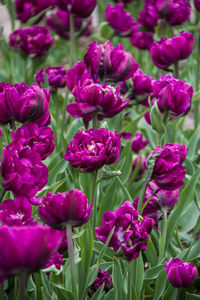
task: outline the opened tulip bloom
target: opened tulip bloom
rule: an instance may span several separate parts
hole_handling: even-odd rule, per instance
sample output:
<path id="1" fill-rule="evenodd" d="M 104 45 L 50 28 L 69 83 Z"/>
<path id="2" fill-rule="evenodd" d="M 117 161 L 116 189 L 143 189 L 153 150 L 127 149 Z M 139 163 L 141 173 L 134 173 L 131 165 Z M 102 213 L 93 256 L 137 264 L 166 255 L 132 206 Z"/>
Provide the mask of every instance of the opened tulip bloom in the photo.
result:
<path id="1" fill-rule="evenodd" d="M 187 150 L 186 146 L 174 143 L 168 143 L 163 147 L 157 146 L 155 150 L 151 151 L 148 157 L 146 162 L 147 168 L 151 174 L 151 179 L 156 182 L 160 189 L 169 190 L 175 190 L 182 187 L 184 184 L 183 179 L 185 178 L 186 172 L 185 168 L 182 164 L 187 154 Z"/>
<path id="2" fill-rule="evenodd" d="M 190 286 L 194 283 L 198 276 L 198 271 L 194 264 L 190 262 L 185 262 L 178 258 L 172 258 L 169 262 L 169 264 L 166 260 L 165 265 L 168 279 L 173 286 L 177 288 L 182 288 L 180 287 L 186 288 Z"/>
<path id="3" fill-rule="evenodd" d="M 1 246 L 0 261 L 0 275 L 6 276 L 10 276 L 19 275 L 23 273 L 31 273 L 37 271 L 43 267 L 47 263 L 50 258 L 57 250 L 61 242 L 64 232 L 56 230 L 47 226 L 42 226 L 40 223 L 32 225 L 26 226 L 5 226 L 7 225 L 0 226 L 0 242 Z"/>
<path id="4" fill-rule="evenodd" d="M 62 10 L 81 18 L 85 18 L 89 17 L 95 8 L 97 3 L 97 0 L 55 0 L 56 5 Z"/>
<path id="5" fill-rule="evenodd" d="M 72 141 L 68 145 L 66 149 L 66 154 L 62 156 L 74 167 L 77 167 L 81 170 L 85 172 L 91 172 L 102 168 L 104 164 L 108 164 L 107 165 L 116 163 L 119 157 L 120 153 L 120 148 L 121 144 L 119 135 L 116 134 L 103 128 L 97 130 L 92 129 L 76 133 Z"/>
<path id="6" fill-rule="evenodd" d="M 115 228 L 113 234 L 107 247 L 112 247 L 116 253 L 120 248 L 129 262 L 130 261 L 138 257 L 141 251 L 145 250 L 147 247 L 149 236 L 150 233 L 154 224 L 154 219 L 144 217 L 143 219 L 140 218 L 137 211 L 129 201 L 125 201 L 122 206 L 115 211 L 108 211 L 103 215 L 102 220 L 102 227 L 95 227 L 95 232 L 98 239 L 105 243 L 114 226 Z"/>
<path id="7" fill-rule="evenodd" d="M 41 70 L 36 73 L 35 78 L 36 81 L 41 87 L 44 86 L 45 82 L 45 74 L 47 77 L 47 79 L 50 87 L 55 88 L 64 87 L 66 84 L 66 74 L 67 72 L 65 68 L 61 66 L 52 66 Z"/>
<path id="8" fill-rule="evenodd" d="M 75 190 L 70 190 L 67 195 L 64 193 L 60 193 L 53 195 L 51 193 L 47 193 L 47 196 L 43 197 L 42 205 L 39 207 L 38 212 L 41 219 L 46 223 L 51 226 L 55 228 L 60 228 L 58 229 L 65 228 L 66 224 L 70 224 L 73 226 L 80 226 L 86 223 L 89 219 L 91 215 L 92 211 L 92 202 L 90 206 L 88 204 L 88 200 L 82 191 L 77 189 Z"/>
<path id="9" fill-rule="evenodd" d="M 141 104 L 147 107 L 149 106 L 148 101 L 149 97 L 153 98 L 152 97 L 153 93 L 152 82 L 153 84 L 153 78 L 150 77 L 150 76 L 143 73 L 142 70 L 138 69 L 134 74 L 132 78 L 133 85 L 133 89 L 132 87 L 130 98 L 137 101 L 138 104 Z"/>
<path id="10" fill-rule="evenodd" d="M 89 295 L 91 298 L 93 294 L 104 284 L 104 290 L 106 294 L 113 286 L 112 282 L 112 278 L 108 272 L 104 270 L 99 269 L 98 272 L 97 277 L 90 287 L 89 291 Z"/>

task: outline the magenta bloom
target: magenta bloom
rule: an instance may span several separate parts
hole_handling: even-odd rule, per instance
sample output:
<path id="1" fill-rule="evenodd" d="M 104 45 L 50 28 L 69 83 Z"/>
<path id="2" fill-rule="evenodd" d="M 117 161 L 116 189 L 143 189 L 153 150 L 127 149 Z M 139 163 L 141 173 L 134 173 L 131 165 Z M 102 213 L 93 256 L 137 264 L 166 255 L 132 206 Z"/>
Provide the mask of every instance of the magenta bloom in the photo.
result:
<path id="1" fill-rule="evenodd" d="M 11 119 L 11 114 L 10 112 L 7 104 L 6 93 L 7 88 L 9 88 L 12 86 L 8 83 L 1 82 L 0 85 L 0 123 L 1 125 L 6 123 L 10 121 Z"/>
<path id="2" fill-rule="evenodd" d="M 190 286 L 194 283 L 198 276 L 198 271 L 194 264 L 190 262 L 187 263 L 178 258 L 173 258 L 168 262 L 170 263 L 165 262 L 165 266 L 167 274 L 168 279 L 173 286 L 177 288 L 183 287 L 186 288 Z"/>
<path id="3" fill-rule="evenodd" d="M 159 15 L 155 6 L 155 0 L 146 0 L 144 4 L 144 10 L 143 10 L 139 13 L 139 17 L 138 20 L 140 24 L 148 29 L 149 31 L 154 32 L 154 30 L 158 23 L 158 20 L 162 19 L 161 18 Z"/>
<path id="4" fill-rule="evenodd" d="M 92 202 L 89 208 L 88 200 L 82 191 L 77 189 L 75 190 L 70 190 L 67 195 L 64 193 L 60 193 L 53 195 L 51 193 L 47 193 L 47 196 L 43 197 L 42 205 L 39 207 L 38 212 L 41 219 L 46 223 L 51 226 L 55 228 L 64 228 L 68 222 L 73 226 L 80 226 L 86 223 L 89 219 L 91 215 L 92 211 Z"/>
<path id="5" fill-rule="evenodd" d="M 146 146 L 149 142 L 149 140 L 147 140 L 143 141 L 143 135 L 139 133 L 136 133 L 133 139 L 131 144 L 131 148 L 133 152 L 137 153 L 141 150 L 146 147 Z"/>
<path id="6" fill-rule="evenodd" d="M 78 89 L 77 93 L 76 102 L 72 103 L 67 106 L 67 112 L 75 118 L 83 118 L 87 127 L 88 122 L 92 119 L 95 111 L 99 120 L 101 120 L 104 118 L 110 118 L 114 116 L 119 113 L 126 108 L 130 100 L 128 99 L 123 102 L 123 97 L 119 95 L 119 87 L 113 87 L 109 85 L 105 85 L 95 84 L 92 80 L 88 80 L 83 83 L 83 85 Z"/>
<path id="7" fill-rule="evenodd" d="M 57 252 L 49 259 L 49 260 L 45 265 L 43 268 L 44 269 L 46 269 L 54 265 L 58 270 L 60 270 L 63 263 L 63 255 Z"/>
<path id="8" fill-rule="evenodd" d="M 123 3 L 120 3 L 116 5 L 108 4 L 106 9 L 105 12 L 105 18 L 108 23 L 113 29 L 115 32 L 121 36 L 130 36 L 132 32 L 137 30 L 138 28 L 138 26 L 134 18 L 132 17 L 131 17 L 130 13 L 123 8 Z"/>
<path id="9" fill-rule="evenodd" d="M 153 218 L 156 224 L 158 221 L 162 216 L 162 210 L 164 207 L 169 215 L 171 211 L 178 200 L 179 193 L 178 189 L 170 191 L 162 190 L 160 190 L 159 186 L 153 181 L 151 181 L 148 185 L 146 190 L 143 204 L 151 197 L 154 192 L 154 195 L 148 203 L 144 209 L 141 216 L 146 217 Z M 134 201 L 133 205 L 135 209 L 137 209 L 139 198 L 135 198 Z"/>
<path id="10" fill-rule="evenodd" d="M 138 68 L 138 63 L 137 65 L 132 55 L 124 50 L 120 43 L 115 49 L 109 40 L 103 44 L 98 45 L 96 41 L 89 44 L 88 49 L 84 57 L 84 61 L 87 67 L 89 73 L 94 81 L 98 81 L 100 79 L 106 82 L 110 81 L 113 82 L 118 82 L 130 78 Z"/>
<path id="11" fill-rule="evenodd" d="M 15 200 L 10 199 L 4 200 L 0 206 L 0 220 L 2 224 L 10 226 L 19 225 L 27 225 L 31 224 L 35 221 L 32 217 L 32 207 L 27 198 L 22 196 L 18 196 Z"/>
<path id="12" fill-rule="evenodd" d="M 40 127 L 42 125 L 44 126 L 42 121 L 45 121 L 45 123 L 49 124 L 48 119 L 49 121 L 48 98 L 48 93 L 46 89 L 42 89 L 37 85 L 32 83 L 31 88 L 24 83 L 18 84 L 17 82 L 13 87 L 7 88 L 6 92 L 7 104 L 11 115 L 14 120 L 23 123 L 29 121 L 37 121 Z"/>
<path id="13" fill-rule="evenodd" d="M 55 0 L 56 5 L 62 10 L 81 18 L 85 18 L 89 17 L 95 8 L 97 3 L 97 0 Z"/>
<path id="14" fill-rule="evenodd" d="M 112 278 L 108 272 L 104 270 L 99 269 L 97 277 L 90 287 L 89 291 L 89 295 L 91 298 L 93 294 L 104 284 L 104 290 L 106 294 L 109 290 L 111 290 L 113 286 L 112 282 Z"/>
<path id="15" fill-rule="evenodd" d="M 29 273 L 34 272 L 42 268 L 47 263 L 50 258 L 57 250 L 61 242 L 64 233 L 51 228 L 47 226 L 43 226 L 38 223 L 33 225 L 25 226 L 13 226 L 9 227 L 5 225 L 0 226 L 0 242 L 1 246 L 0 259 L 0 274 L 6 276 L 11 276 L 18 275 L 21 273 L 27 272 Z"/>
<path id="16" fill-rule="evenodd" d="M 189 2 L 185 0 L 168 0 L 170 1 L 162 0 L 155 0 L 155 5 L 158 12 L 160 16 L 165 18 L 168 23 L 173 26 L 180 25 L 182 24 L 189 19 L 190 14 L 191 10 L 191 6 Z"/>
<path id="17" fill-rule="evenodd" d="M 61 66 L 50 66 L 52 67 L 48 67 L 37 72 L 35 76 L 35 81 L 42 87 L 45 83 L 45 73 L 46 75 L 48 80 L 49 86 L 53 88 L 57 88 L 66 86 L 66 74 L 67 72 L 65 68 Z"/>
<path id="18" fill-rule="evenodd" d="M 117 252 L 120 247 L 126 257 L 128 261 L 130 261 L 138 257 L 140 252 L 146 249 L 148 242 L 149 234 L 151 231 L 154 224 L 153 219 L 148 218 L 144 217 L 141 221 L 137 212 L 129 201 L 125 201 L 121 207 L 114 212 L 110 211 L 105 212 L 102 218 L 102 226 L 95 228 L 95 232 L 98 239 L 105 243 L 107 239 L 109 234 L 115 225 L 115 229 L 108 246 L 113 248 Z"/>
<path id="19" fill-rule="evenodd" d="M 194 0 L 194 5 L 197 11 L 200 12 L 200 0 Z"/>
<path id="20" fill-rule="evenodd" d="M 147 107 L 149 106 L 148 102 L 148 98 L 151 97 L 152 97 L 153 91 L 152 86 L 153 80 L 150 76 L 143 73 L 142 70 L 138 69 L 134 74 L 132 78 L 133 86 L 132 95 L 131 93 L 131 98 L 135 100 L 139 103 Z"/>
<path id="21" fill-rule="evenodd" d="M 187 83 L 175 78 L 171 75 L 169 75 L 163 74 L 160 78 L 159 80 L 153 82 L 153 91 L 154 95 L 158 100 L 157 104 L 161 112 L 163 112 L 167 110 L 171 112 L 174 116 L 184 115 L 190 110 L 192 97 L 194 92 L 193 87 L 188 84 Z"/>
<path id="22" fill-rule="evenodd" d="M 54 0 L 41 0 L 43 1 L 35 0 L 17 0 L 15 1 L 16 9 L 16 13 L 19 20 L 24 23 L 32 17 L 37 15 L 40 12 L 49 7 L 53 6 L 54 2 Z"/>
<path id="23" fill-rule="evenodd" d="M 120 138 L 122 138 L 128 141 L 128 139 L 129 141 L 132 135 L 132 133 L 126 132 L 122 132 L 120 133 L 119 134 Z"/>
<path id="24" fill-rule="evenodd" d="M 191 33 L 182 31 L 179 36 L 176 36 L 176 35 L 171 38 L 163 38 L 158 42 L 154 42 L 152 45 L 150 50 L 151 54 L 151 58 L 153 62 L 157 67 L 162 69 L 166 69 L 172 64 L 181 60 L 187 59 L 193 51 L 194 37 Z"/>
<path id="25" fill-rule="evenodd" d="M 70 13 L 60 10 L 56 10 L 58 11 L 53 12 L 45 21 L 49 28 L 55 32 L 61 37 L 64 38 L 69 39 L 70 27 Z M 79 31 L 80 30 L 82 25 L 83 19 L 81 19 L 76 17 L 74 18 L 75 24 L 75 31 Z"/>
<path id="26" fill-rule="evenodd" d="M 187 149 L 185 145 L 175 144 L 171 143 L 167 143 L 163 148 L 161 146 L 157 146 L 155 150 L 151 151 L 147 159 L 146 165 L 148 170 L 153 161 L 154 163 L 153 170 L 151 176 L 152 180 L 156 182 L 160 189 L 167 190 L 175 190 L 182 187 L 184 184 L 183 180 L 186 174 L 185 168 L 182 164 L 185 159 L 187 153 Z"/>
<path id="27" fill-rule="evenodd" d="M 27 147 L 32 150 L 36 151 L 40 156 L 41 160 L 43 160 L 47 157 L 53 152 L 55 145 L 54 141 L 55 139 L 54 132 L 48 127 L 43 127 L 39 128 L 37 124 L 33 122 L 30 122 L 30 123 L 23 125 L 19 128 L 18 128 L 16 132 L 12 132 L 12 139 L 13 137 L 12 147 L 16 146 L 18 148 L 19 146 L 23 148 L 23 147 Z"/>
<path id="28" fill-rule="evenodd" d="M 132 44 L 132 45 L 141 50 L 149 49 L 147 50 L 149 50 L 154 40 L 153 41 L 153 37 L 152 33 L 148 32 L 145 32 L 137 30 L 138 31 L 133 31 L 130 37 L 130 41 Z"/>
<path id="29" fill-rule="evenodd" d="M 34 26 L 32 27 L 20 28 L 16 30 L 10 35 L 9 42 L 10 47 L 14 47 L 18 49 L 20 51 L 28 55 L 30 54 L 41 57 L 44 56 L 47 51 L 54 42 L 54 41 L 50 34 L 48 30 L 45 26 Z"/>
<path id="30" fill-rule="evenodd" d="M 96 130 L 92 129 L 76 133 L 72 141 L 68 145 L 66 149 L 66 154 L 62 156 L 74 167 L 77 167 L 85 172 L 91 172 L 102 168 L 104 164 L 108 164 L 107 165 L 116 163 L 119 157 L 120 153 L 120 148 L 121 144 L 119 135 L 113 133 L 103 128 L 97 129 Z"/>
<path id="31" fill-rule="evenodd" d="M 32 150 L 27 147 L 16 149 L 16 147 L 13 148 L 12 145 L 8 145 L 7 147 L 3 149 L 3 159 L 1 165 L 1 174 L 3 179 L 2 182 L 3 187 L 7 190 L 11 190 L 16 196 L 20 196 L 33 197 L 40 190 L 46 185 L 48 178 L 48 169 L 41 161 L 39 154 Z"/>
<path id="32" fill-rule="evenodd" d="M 80 61 L 75 63 L 74 67 L 69 70 L 68 71 L 66 77 L 66 82 L 67 86 L 72 93 L 72 94 L 76 96 L 77 94 L 76 89 L 77 91 L 77 88 L 82 86 L 84 81 L 91 78 L 88 72 L 84 63 L 85 62 Z"/>

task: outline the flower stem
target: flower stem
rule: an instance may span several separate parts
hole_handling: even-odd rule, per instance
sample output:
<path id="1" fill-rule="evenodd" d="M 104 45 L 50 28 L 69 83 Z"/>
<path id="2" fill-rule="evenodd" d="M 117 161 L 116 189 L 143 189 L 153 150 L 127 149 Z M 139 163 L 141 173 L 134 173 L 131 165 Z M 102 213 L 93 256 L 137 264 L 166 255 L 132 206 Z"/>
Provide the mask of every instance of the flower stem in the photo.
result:
<path id="1" fill-rule="evenodd" d="M 174 76 L 177 78 L 179 78 L 179 62 L 178 61 L 174 63 Z"/>
<path id="2" fill-rule="evenodd" d="M 75 59 L 74 57 L 75 49 L 75 33 L 74 22 L 74 18 L 73 14 L 70 14 L 70 67 L 72 67 L 74 63 Z"/>
<path id="3" fill-rule="evenodd" d="M 165 248 L 167 232 L 167 211 L 164 207 L 162 210 L 163 216 L 163 227 L 162 232 L 160 237 L 159 248 L 159 261 L 161 261 L 165 254 Z"/>
<path id="4" fill-rule="evenodd" d="M 0 286 L 0 300 L 4 300 L 4 284 L 3 282 Z"/>
<path id="5" fill-rule="evenodd" d="M 97 182 L 97 178 L 98 170 L 97 170 L 92 173 L 92 182 L 91 195 L 90 197 L 92 201 L 93 199 L 93 204 L 92 221 L 92 228 L 94 229 L 96 225 L 97 211 L 97 205 L 96 192 Z"/>
<path id="6" fill-rule="evenodd" d="M 198 44 L 197 45 L 197 55 L 196 59 L 197 61 L 196 78 L 196 91 L 200 90 L 199 89 L 200 69 L 200 31 L 198 31 L 197 34 L 197 39 L 196 39 Z M 199 123 L 199 101 L 197 101 L 194 105 L 194 123 L 196 129 Z"/>
<path id="7" fill-rule="evenodd" d="M 98 121 L 97 112 L 94 112 L 93 115 L 93 128 L 96 129 L 98 128 Z"/>
<path id="8" fill-rule="evenodd" d="M 5 195 L 6 191 L 4 188 L 3 188 L 0 194 L 0 203 L 1 203 Z"/>
<path id="9" fill-rule="evenodd" d="M 68 249 L 69 261 L 70 265 L 71 279 L 71 286 L 74 297 L 75 300 L 77 299 L 78 300 L 77 290 L 76 281 L 77 283 L 76 276 L 76 270 L 75 266 L 74 251 L 73 243 L 72 232 L 72 226 L 69 222 L 66 226 L 67 235 Z"/>
<path id="10" fill-rule="evenodd" d="M 25 272 L 19 275 L 19 280 L 18 295 L 18 300 L 23 300 L 25 299 L 24 295 L 27 282 L 28 276 L 29 275 Z"/>
<path id="11" fill-rule="evenodd" d="M 138 214 L 141 215 L 142 211 L 143 202 L 145 194 L 146 189 L 150 180 L 150 179 L 148 175 L 142 187 L 142 189 L 140 195 L 138 206 Z"/>

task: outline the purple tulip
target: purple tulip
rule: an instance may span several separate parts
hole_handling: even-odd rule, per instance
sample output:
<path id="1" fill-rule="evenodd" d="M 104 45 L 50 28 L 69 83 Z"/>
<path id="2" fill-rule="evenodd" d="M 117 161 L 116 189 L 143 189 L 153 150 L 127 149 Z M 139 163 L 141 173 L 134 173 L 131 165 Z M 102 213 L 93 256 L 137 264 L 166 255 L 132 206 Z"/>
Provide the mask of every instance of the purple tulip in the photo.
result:
<path id="1" fill-rule="evenodd" d="M 158 42 L 154 42 L 152 45 L 150 50 L 151 54 L 151 58 L 153 62 L 157 67 L 162 69 L 166 69 L 172 64 L 181 60 L 187 59 L 193 51 L 194 37 L 191 33 L 182 31 L 179 36 L 176 36 L 176 35 L 171 38 L 163 38 Z"/>
<path id="2" fill-rule="evenodd" d="M 122 138 L 128 141 L 129 140 L 131 139 L 132 133 L 126 132 L 122 132 L 120 133 L 119 134 L 120 138 Z"/>
<path id="3" fill-rule="evenodd" d="M 137 173 L 137 177 L 136 177 L 135 181 L 137 181 L 141 179 L 146 169 L 146 158 L 138 155 L 137 156 L 134 160 L 132 164 L 130 178 L 131 176 L 135 170 L 138 166 L 139 165 L 139 169 Z"/>
<path id="4" fill-rule="evenodd" d="M 90 16 L 95 8 L 97 3 L 97 0 L 55 0 L 56 5 L 62 10 L 74 15 L 81 18 L 86 18 Z"/>
<path id="5" fill-rule="evenodd" d="M 81 170 L 85 172 L 91 172 L 102 168 L 104 164 L 108 164 L 107 165 L 116 163 L 119 157 L 120 153 L 120 148 L 121 144 L 119 135 L 116 134 L 103 128 L 95 129 L 97 130 L 92 129 L 76 133 L 72 141 L 68 145 L 66 149 L 66 154 L 62 156 L 74 167 L 78 167 Z"/>
<path id="6" fill-rule="evenodd" d="M 150 112 L 148 111 L 144 114 L 144 118 L 146 122 L 150 125 L 151 125 Z"/>
<path id="7" fill-rule="evenodd" d="M 123 205 L 114 212 L 110 211 L 105 212 L 102 218 L 102 226 L 95 228 L 95 232 L 98 239 L 100 239 L 105 244 L 108 237 L 114 226 L 115 226 L 114 232 L 109 243 L 108 247 L 111 247 L 117 252 L 121 246 L 121 249 L 129 262 L 130 261 L 138 257 L 141 251 L 145 250 L 147 247 L 149 235 L 155 222 L 152 219 L 144 217 L 141 221 L 137 212 L 129 201 L 125 201 Z"/>
<path id="8" fill-rule="evenodd" d="M 148 185 L 146 190 L 143 204 L 151 197 L 152 197 L 144 209 L 141 216 L 146 217 L 153 218 L 156 224 L 158 221 L 162 216 L 162 210 L 164 207 L 169 215 L 171 211 L 178 200 L 179 193 L 178 189 L 172 191 L 160 190 L 159 186 L 153 181 L 151 181 Z M 135 209 L 137 209 L 139 198 L 135 198 L 134 201 L 133 205 Z"/>
<path id="9" fill-rule="evenodd" d="M 182 164 L 185 159 L 187 153 L 187 149 L 185 145 L 175 144 L 171 143 L 167 143 L 163 148 L 161 146 L 157 146 L 155 150 L 151 151 L 147 159 L 146 165 L 148 170 L 152 172 L 151 179 L 155 181 L 160 188 L 164 190 L 175 190 L 182 187 L 184 184 L 183 179 L 185 178 L 186 172 L 185 168 Z M 153 170 L 151 170 L 152 166 L 152 163 L 154 163 Z"/>
<path id="10" fill-rule="evenodd" d="M 6 91 L 8 87 L 8 90 L 11 86 L 12 88 L 11 84 L 2 82 L 0 84 L 0 123 L 1 125 L 6 123 L 10 121 L 11 119 L 11 114 L 8 107 L 7 103 L 6 94 L 7 94 Z"/>
<path id="11" fill-rule="evenodd" d="M 91 78 L 88 72 L 84 63 L 85 62 L 79 61 L 81 62 L 76 62 L 73 68 L 69 69 L 66 76 L 66 82 L 67 86 L 72 93 L 72 94 L 76 96 L 77 94 L 76 92 L 77 88 L 82 86 L 84 81 Z"/>
<path id="12" fill-rule="evenodd" d="M 123 97 L 119 95 L 119 87 L 113 87 L 109 85 L 104 85 L 96 84 L 91 80 L 86 80 L 83 84 L 77 91 L 77 95 L 76 102 L 72 103 L 67 106 L 67 112 L 75 118 L 83 118 L 87 128 L 88 122 L 93 119 L 93 114 L 96 113 L 99 120 L 106 118 L 110 118 L 114 116 L 119 113 L 126 108 L 130 100 L 128 99 L 123 102 Z"/>
<path id="13" fill-rule="evenodd" d="M 50 87 L 54 88 L 65 87 L 66 85 L 66 74 L 67 72 L 65 68 L 61 66 L 50 66 L 52 67 L 48 67 L 37 72 L 35 76 L 35 80 L 41 87 L 44 86 L 45 82 L 45 74 L 46 74 L 48 81 Z"/>
<path id="14" fill-rule="evenodd" d="M 43 125 L 42 121 L 45 116 L 45 122 L 49 120 L 48 99 L 48 93 L 46 89 L 42 89 L 37 85 L 32 83 L 31 88 L 24 83 L 20 84 L 16 83 L 13 87 L 7 88 L 6 92 L 7 104 L 11 115 L 14 120 L 23 123 L 29 121 L 37 121 L 39 124 L 39 126 Z"/>
<path id="15" fill-rule="evenodd" d="M 28 55 L 31 54 L 35 57 L 40 57 L 44 56 L 47 51 L 54 42 L 54 41 L 50 34 L 48 30 L 45 26 L 34 26 L 32 27 L 20 28 L 16 30 L 10 35 L 9 39 L 9 43 L 10 47 L 12 47 L 16 48 L 20 51 Z"/>
<path id="16" fill-rule="evenodd" d="M 117 82 L 128 79 L 133 76 L 134 72 L 138 69 L 138 65 L 131 54 L 127 52 L 125 52 L 121 44 L 118 45 L 117 48 L 114 48 L 110 41 L 105 42 L 104 44 L 98 45 L 96 41 L 89 44 L 88 49 L 84 57 L 84 61 L 87 67 L 89 73 L 94 81 L 98 81 L 100 79 L 107 82 L 111 81 L 112 82 Z"/>
<path id="17" fill-rule="evenodd" d="M 48 178 L 48 169 L 41 161 L 40 157 L 38 153 L 32 150 L 27 147 L 16 149 L 16 147 L 12 148 L 12 144 L 7 146 L 7 147 L 3 149 L 3 159 L 1 165 L 2 184 L 5 190 L 10 190 L 17 196 L 22 196 L 33 197 L 40 190 L 46 185 Z"/>
<path id="18" fill-rule="evenodd" d="M 104 284 L 104 290 L 106 294 L 109 290 L 111 290 L 113 286 L 112 282 L 112 278 L 108 272 L 104 270 L 99 269 L 98 272 L 97 277 L 90 287 L 89 291 L 88 293 L 90 297 Z"/>
<path id="19" fill-rule="evenodd" d="M 130 13 L 123 8 L 123 3 L 120 3 L 116 5 L 108 4 L 106 9 L 105 12 L 105 18 L 108 23 L 118 35 L 123 36 L 130 36 L 134 31 L 138 30 L 138 25 L 133 17 L 131 17 Z"/>
<path id="20" fill-rule="evenodd" d="M 182 24 L 189 19 L 190 14 L 191 10 L 191 6 L 189 2 L 185 0 L 155 0 L 155 4 L 157 11 L 160 16 L 165 18 L 168 23 L 173 26 L 180 25 Z"/>
<path id="21" fill-rule="evenodd" d="M 149 31 L 154 32 L 156 25 L 157 27 L 158 22 L 161 18 L 158 13 L 155 6 L 155 1 L 153 0 L 146 0 L 144 4 L 144 10 L 143 10 L 139 13 L 139 17 L 138 20 L 140 24 L 148 29 Z"/>
<path id="22" fill-rule="evenodd" d="M 43 197 L 42 205 L 39 207 L 38 212 L 41 219 L 46 223 L 51 226 L 55 228 L 64 228 L 68 222 L 73 226 L 80 226 L 86 223 L 89 219 L 91 215 L 92 211 L 92 202 L 89 208 L 88 200 L 84 194 L 81 190 L 70 190 L 68 194 L 60 193 L 53 195 L 51 193 L 47 193 L 47 196 Z"/>
<path id="23" fill-rule="evenodd" d="M 163 74 L 160 78 L 160 79 L 153 82 L 153 90 L 154 96 L 158 99 L 157 103 L 159 108 L 161 112 L 168 111 L 177 117 L 177 116 L 184 115 L 190 110 L 192 97 L 194 92 L 193 87 L 188 84 L 187 83 L 175 78 L 171 75 L 169 75 Z"/>
<path id="24" fill-rule="evenodd" d="M 16 0 L 15 3 L 17 18 L 21 20 L 20 21 L 24 23 L 28 21 L 31 18 L 47 8 L 53 6 L 54 4 L 54 0 L 41 0 L 43 1 L 35 0 Z"/>
<path id="25" fill-rule="evenodd" d="M 143 105 L 147 107 L 149 107 L 149 105 L 148 100 L 150 96 L 152 99 L 153 91 L 152 86 L 153 80 L 150 76 L 143 73 L 142 70 L 138 69 L 134 74 L 132 78 L 133 85 L 133 89 L 131 93 L 131 99 L 133 99 L 137 101 L 138 103 Z"/>
<path id="26" fill-rule="evenodd" d="M 132 44 L 132 45 L 141 50 L 150 49 L 153 42 L 153 37 L 152 33 L 148 32 L 145 32 L 137 30 L 137 31 L 132 32 L 131 37 L 130 35 L 130 40 Z"/>
<path id="27" fill-rule="evenodd" d="M 38 223 L 33 225 L 25 226 L 11 226 L 11 227 L 4 225 L 0 227 L 0 242 L 1 246 L 0 259 L 0 274 L 4 276 L 9 276 L 18 275 L 25 272 L 31 273 L 43 268 L 50 258 L 57 250 L 61 242 L 64 233 L 62 231 L 58 231 L 48 226 L 43 226 Z"/>
<path id="28" fill-rule="evenodd" d="M 197 11 L 200 12 L 200 0 L 194 0 L 194 5 Z"/>
<path id="29" fill-rule="evenodd" d="M 10 226 L 19 225 L 28 225 L 33 223 L 34 221 L 32 217 L 32 207 L 27 198 L 22 196 L 18 196 L 15 200 L 10 199 L 4 200 L 0 206 L 0 220 L 2 224 Z"/>
<path id="30" fill-rule="evenodd" d="M 16 132 L 12 132 L 12 139 L 13 137 L 12 147 L 22 147 L 27 147 L 32 150 L 36 151 L 40 156 L 41 160 L 43 160 L 49 156 L 53 151 L 55 146 L 54 140 L 55 140 L 54 132 L 48 127 L 43 127 L 39 128 L 37 124 L 33 122 L 30 122 L 30 123 L 23 125 L 19 128 L 18 128 Z"/>
<path id="31" fill-rule="evenodd" d="M 168 262 L 170 263 L 165 262 L 165 266 L 167 274 L 168 279 L 172 285 L 173 286 L 177 288 L 181 288 L 182 287 L 186 288 L 190 286 L 194 283 L 198 276 L 198 271 L 194 264 L 190 262 L 187 263 L 178 258 L 173 258 Z"/>
<path id="32" fill-rule="evenodd" d="M 69 39 L 70 27 L 70 13 L 61 10 L 57 10 L 48 17 L 45 21 L 49 28 L 57 33 L 60 37 L 64 38 Z M 79 31 L 81 28 L 83 21 L 84 20 L 76 17 L 74 19 L 75 31 Z"/>
<path id="33" fill-rule="evenodd" d="M 143 135 L 139 133 L 136 133 L 133 139 L 131 144 L 131 148 L 133 152 L 137 153 L 141 150 L 146 147 L 146 146 L 149 142 L 149 140 L 147 140 L 143 141 Z"/>
<path id="34" fill-rule="evenodd" d="M 56 269 L 60 270 L 63 263 L 63 255 L 57 252 L 49 259 L 49 260 L 45 265 L 43 268 L 44 269 L 46 269 L 54 265 L 56 268 Z"/>

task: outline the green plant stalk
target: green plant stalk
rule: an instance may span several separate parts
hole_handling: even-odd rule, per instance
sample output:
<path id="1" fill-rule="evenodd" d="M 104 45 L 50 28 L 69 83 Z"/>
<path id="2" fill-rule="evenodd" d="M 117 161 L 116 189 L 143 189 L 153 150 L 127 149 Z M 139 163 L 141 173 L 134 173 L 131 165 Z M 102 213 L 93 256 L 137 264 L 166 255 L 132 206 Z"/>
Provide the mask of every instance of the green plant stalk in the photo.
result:
<path id="1" fill-rule="evenodd" d="M 75 51 L 75 33 L 74 18 L 73 14 L 70 14 L 70 67 L 73 67 L 73 65 L 75 61 L 75 55 L 74 57 Z"/>
<path id="2" fill-rule="evenodd" d="M 0 194 L 0 203 L 1 203 L 5 195 L 6 191 L 4 188 L 3 188 Z"/>
<path id="3" fill-rule="evenodd" d="M 28 276 L 29 275 L 25 272 L 20 275 L 19 276 L 19 282 L 18 291 L 18 295 L 17 299 L 20 300 L 24 300 L 25 298 L 24 296 L 27 282 Z"/>
<path id="4" fill-rule="evenodd" d="M 37 295 L 37 300 L 43 300 L 43 297 L 41 287 L 41 278 L 39 272 L 35 272 L 37 273 L 33 273 L 35 274 L 33 275 L 36 287 Z"/>
<path id="5" fill-rule="evenodd" d="M 174 77 L 179 78 L 179 62 L 178 61 L 174 63 Z"/>
<path id="6" fill-rule="evenodd" d="M 128 270 L 128 284 L 127 288 L 128 294 L 127 300 L 133 300 L 133 290 L 132 286 L 133 288 L 134 278 L 134 274 L 135 272 L 134 267 L 135 263 L 134 265 L 134 260 L 130 261 L 132 262 L 127 262 L 128 266 L 127 268 Z"/>
<path id="7" fill-rule="evenodd" d="M 200 31 L 198 31 L 197 34 L 197 54 L 196 58 L 197 62 L 196 77 L 196 91 L 200 90 L 199 89 L 200 69 Z M 199 123 L 199 101 L 197 101 L 194 105 L 194 123 L 195 129 L 196 129 Z"/>
<path id="8" fill-rule="evenodd" d="M 76 283 L 77 283 L 76 269 L 75 265 L 74 250 L 73 244 L 72 231 L 72 226 L 69 222 L 66 226 L 67 237 L 68 247 L 68 253 L 70 266 L 71 278 L 71 287 L 73 295 L 75 300 L 78 300 L 77 287 Z"/>
<path id="9" fill-rule="evenodd" d="M 98 205 L 96 196 L 97 180 L 98 170 L 97 170 L 95 171 L 91 174 L 92 178 L 91 177 L 92 183 L 91 193 L 90 197 L 91 201 L 93 200 L 92 216 L 91 220 L 92 218 L 92 229 L 94 229 L 96 225 L 97 213 L 97 203 Z"/>
<path id="10" fill-rule="evenodd" d="M 93 114 L 93 118 L 92 123 L 93 121 L 93 127 L 94 129 L 98 129 L 99 125 L 98 123 L 100 123 L 98 121 L 97 112 L 94 112 Z"/>
<path id="11" fill-rule="evenodd" d="M 165 254 L 166 237 L 167 235 L 167 211 L 164 207 L 162 210 L 163 216 L 163 227 L 162 232 L 160 237 L 159 246 L 159 263 L 162 260 Z"/>
<path id="12" fill-rule="evenodd" d="M 0 286 L 0 300 L 4 300 L 4 284 L 3 282 Z"/>
<path id="13" fill-rule="evenodd" d="M 145 192 L 149 182 L 150 182 L 150 180 L 149 176 L 147 176 L 145 181 L 142 187 L 142 189 L 140 195 L 138 206 L 138 214 L 141 215 L 142 213 L 143 199 L 144 201 Z"/>

